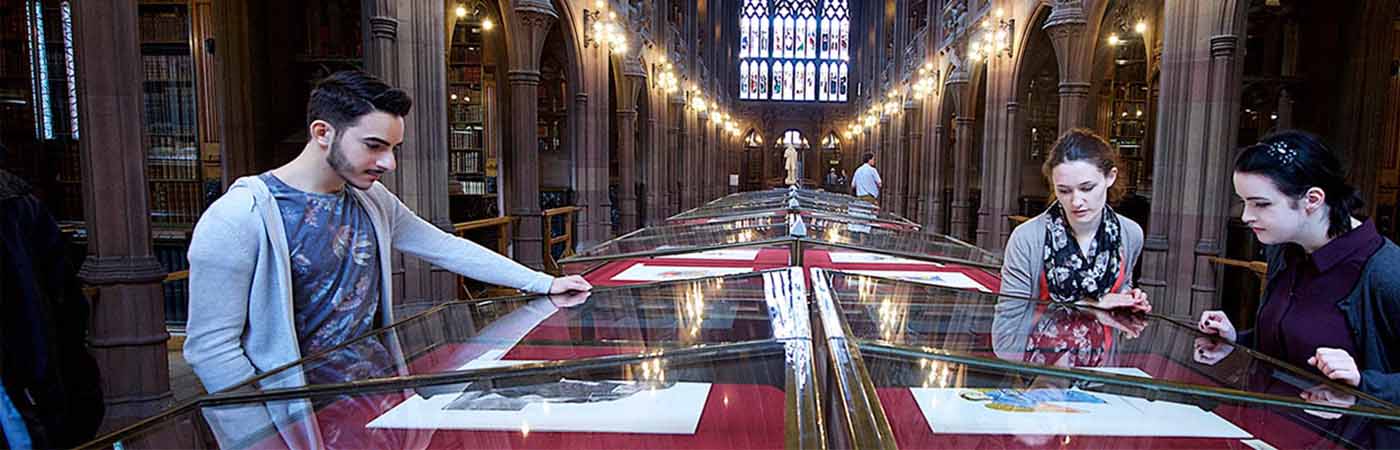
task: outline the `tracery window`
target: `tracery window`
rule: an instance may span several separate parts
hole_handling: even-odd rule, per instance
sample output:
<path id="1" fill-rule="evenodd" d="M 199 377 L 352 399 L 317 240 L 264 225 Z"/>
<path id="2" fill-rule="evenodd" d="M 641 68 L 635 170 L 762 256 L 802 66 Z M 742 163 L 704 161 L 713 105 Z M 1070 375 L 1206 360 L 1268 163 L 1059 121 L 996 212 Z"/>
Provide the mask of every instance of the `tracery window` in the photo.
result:
<path id="1" fill-rule="evenodd" d="M 847 100 L 850 33 L 850 18 L 847 0 L 745 0 L 739 23 L 740 48 L 739 79 L 739 98 L 743 100 L 758 100 L 843 102 Z"/>

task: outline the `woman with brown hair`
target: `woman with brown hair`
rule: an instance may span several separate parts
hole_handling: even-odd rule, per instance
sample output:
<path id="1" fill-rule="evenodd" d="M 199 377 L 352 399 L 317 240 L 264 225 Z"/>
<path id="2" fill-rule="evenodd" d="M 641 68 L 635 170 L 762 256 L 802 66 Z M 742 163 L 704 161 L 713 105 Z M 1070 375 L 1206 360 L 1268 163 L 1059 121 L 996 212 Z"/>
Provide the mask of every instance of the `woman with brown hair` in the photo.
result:
<path id="1" fill-rule="evenodd" d="M 1069 346 L 1070 357 L 1041 354 L 1034 349 L 1045 347 L 1036 337 L 1060 334 L 1045 327 L 1089 327 L 1101 324 L 1099 320 L 1077 321 L 1049 320 L 1041 315 L 1046 305 L 1024 299 L 1048 301 L 1052 306 L 1085 305 L 1104 310 L 1151 311 L 1146 293 L 1132 287 L 1131 276 L 1143 246 L 1143 231 L 1139 224 L 1113 211 L 1109 204 L 1118 173 L 1118 152 L 1103 139 L 1089 130 L 1075 129 L 1067 132 L 1055 142 L 1042 168 L 1056 199 L 1045 212 L 1016 227 L 1007 243 L 1001 275 L 1001 293 L 1004 297 L 998 302 L 994 332 L 998 354 L 1005 358 L 1020 357 L 1038 363 L 1065 365 L 1098 365 L 1103 348 L 1094 344 L 1092 336 L 1104 337 L 1105 329 L 1086 330 L 1091 338 Z M 1051 312 L 1071 308 L 1051 308 Z"/>

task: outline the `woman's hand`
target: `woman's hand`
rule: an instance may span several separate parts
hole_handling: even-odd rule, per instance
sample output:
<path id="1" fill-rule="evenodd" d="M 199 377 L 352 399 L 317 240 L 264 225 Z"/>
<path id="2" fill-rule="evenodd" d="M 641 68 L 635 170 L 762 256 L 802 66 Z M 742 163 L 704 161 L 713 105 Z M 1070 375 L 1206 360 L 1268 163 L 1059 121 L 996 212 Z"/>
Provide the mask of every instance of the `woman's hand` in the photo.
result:
<path id="1" fill-rule="evenodd" d="M 1237 337 L 1237 333 L 1235 328 L 1227 316 L 1222 311 L 1216 310 L 1204 311 L 1198 323 L 1198 329 L 1203 333 L 1216 335 L 1232 343 L 1236 341 Z"/>
<path id="2" fill-rule="evenodd" d="M 1324 385 L 1318 385 L 1301 392 L 1300 396 L 1304 401 L 1315 404 L 1348 408 L 1355 405 L 1357 398 L 1352 395 L 1338 392 Z M 1335 419 L 1343 417 L 1340 413 L 1321 411 L 1303 410 L 1308 413 L 1324 419 Z"/>
<path id="3" fill-rule="evenodd" d="M 552 281 L 548 294 L 559 294 L 572 291 L 589 291 L 593 287 L 585 279 L 577 275 L 569 275 L 571 276 L 557 277 Z"/>
<path id="4" fill-rule="evenodd" d="M 1088 309 L 1095 318 L 1101 323 L 1118 330 L 1123 333 L 1126 338 L 1133 339 L 1139 337 L 1147 325 L 1146 316 L 1134 312 L 1122 310 L 1107 311 L 1096 309 Z"/>
<path id="5" fill-rule="evenodd" d="M 1340 381 L 1354 387 L 1360 386 L 1360 373 L 1354 358 L 1346 350 L 1331 348 L 1319 347 L 1313 357 L 1309 358 L 1308 363 L 1316 367 L 1326 376 L 1330 379 Z"/>
<path id="6" fill-rule="evenodd" d="M 1230 344 L 1221 342 L 1217 339 L 1208 337 L 1196 337 L 1194 340 L 1194 349 L 1193 360 L 1198 363 L 1206 365 L 1214 365 L 1224 359 L 1233 352 L 1234 346 Z"/>
<path id="7" fill-rule="evenodd" d="M 1126 293 L 1114 293 L 1106 294 L 1099 299 L 1093 306 L 1103 309 L 1118 309 L 1123 308 L 1130 309 L 1134 311 L 1146 313 L 1151 311 L 1151 306 L 1149 301 L 1145 292 L 1138 289 L 1133 289 Z"/>

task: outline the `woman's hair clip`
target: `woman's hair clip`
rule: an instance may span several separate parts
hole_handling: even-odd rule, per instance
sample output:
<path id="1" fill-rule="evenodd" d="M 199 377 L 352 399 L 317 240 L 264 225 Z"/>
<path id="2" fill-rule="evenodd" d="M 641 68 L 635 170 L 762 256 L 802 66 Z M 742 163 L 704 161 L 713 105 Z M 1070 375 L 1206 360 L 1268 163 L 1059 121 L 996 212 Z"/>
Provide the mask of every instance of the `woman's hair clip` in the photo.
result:
<path id="1" fill-rule="evenodd" d="M 1282 140 L 1276 140 L 1267 144 L 1270 153 L 1283 164 L 1291 164 L 1296 158 L 1297 154 L 1297 150 L 1295 149 L 1286 142 Z"/>

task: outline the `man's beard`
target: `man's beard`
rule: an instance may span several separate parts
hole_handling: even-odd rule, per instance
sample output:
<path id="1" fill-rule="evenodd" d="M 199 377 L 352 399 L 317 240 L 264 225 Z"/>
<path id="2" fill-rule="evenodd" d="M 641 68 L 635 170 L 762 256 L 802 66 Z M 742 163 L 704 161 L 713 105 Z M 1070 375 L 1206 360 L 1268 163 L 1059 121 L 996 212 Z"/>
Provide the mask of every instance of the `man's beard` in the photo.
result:
<path id="1" fill-rule="evenodd" d="M 333 170 L 346 184 L 354 187 L 360 190 L 367 190 L 373 185 L 361 186 L 357 185 L 351 178 L 355 174 L 354 169 L 345 156 L 341 144 L 342 140 L 336 140 L 332 143 L 331 150 L 327 158 L 327 163 Z"/>

